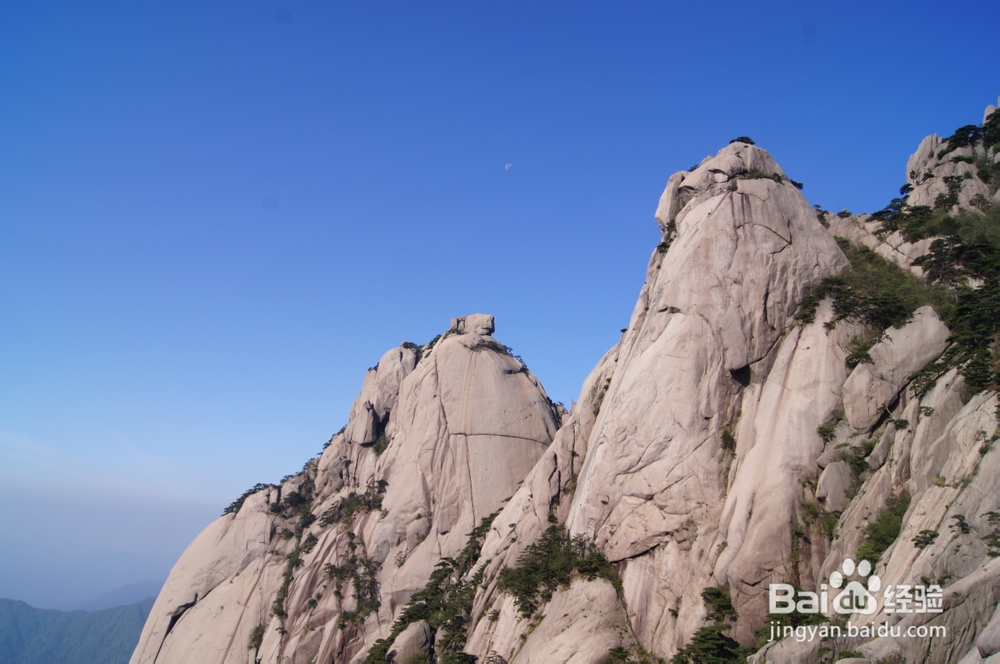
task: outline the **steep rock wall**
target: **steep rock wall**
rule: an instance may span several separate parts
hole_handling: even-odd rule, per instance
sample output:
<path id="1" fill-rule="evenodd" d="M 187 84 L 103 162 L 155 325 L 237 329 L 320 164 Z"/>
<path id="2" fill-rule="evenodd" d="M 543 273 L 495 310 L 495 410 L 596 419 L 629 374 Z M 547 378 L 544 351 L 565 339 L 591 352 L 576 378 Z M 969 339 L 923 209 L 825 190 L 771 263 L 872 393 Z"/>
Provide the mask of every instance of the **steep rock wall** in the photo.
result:
<path id="1" fill-rule="evenodd" d="M 615 648 L 637 643 L 657 655 L 671 656 L 704 618 L 700 594 L 706 586 L 732 584 L 747 625 L 761 615 L 760 579 L 787 570 L 794 512 L 803 490 L 797 480 L 808 475 L 823 447 L 815 430 L 833 410 L 845 372 L 843 362 L 847 334 L 827 335 L 822 326 L 832 313 L 803 330 L 792 325 L 792 314 L 811 283 L 844 269 L 847 261 L 803 197 L 764 150 L 736 142 L 692 171 L 671 177 L 657 213 L 665 241 L 655 250 L 628 330 L 586 381 L 581 399 L 550 451 L 496 520 L 499 525 L 482 550 L 488 578 L 504 566 L 513 566 L 522 548 L 544 529 L 549 512 L 566 523 L 571 534 L 591 539 L 620 568 L 624 596 L 615 600 L 630 629 L 624 632 L 607 627 L 605 642 Z M 531 661 L 519 637 L 533 628 L 519 619 L 509 598 L 495 597 L 495 586 L 487 584 L 476 606 L 495 600 L 499 615 L 494 627 L 481 620 L 474 629 L 467 651 L 485 658 L 493 651 L 509 661 Z M 737 441 L 734 450 L 722 442 L 724 430 Z M 546 613 L 537 629 L 548 629 Z M 594 662 L 607 653 L 591 653 Z"/>
<path id="2" fill-rule="evenodd" d="M 391 629 L 407 601 L 466 546 L 468 532 L 494 513 L 478 558 L 464 579 L 474 592 L 464 650 L 482 662 L 601 662 L 616 648 L 636 658 L 672 657 L 709 621 L 702 598 L 704 588 L 727 587 L 738 615 L 727 631 L 746 645 L 767 619 L 767 584 L 778 581 L 814 591 L 859 550 L 892 496 L 910 496 L 898 536 L 873 568 L 884 584 L 940 582 L 946 597 L 940 614 L 851 616 L 855 623 L 871 620 L 947 627 L 949 640 L 892 637 L 803 643 L 788 639 L 766 645 L 752 662 L 816 662 L 850 649 L 869 661 L 980 662 L 1000 656 L 1000 566 L 990 549 L 1000 505 L 1000 455 L 996 454 L 998 400 L 994 392 L 971 393 L 955 368 L 917 391 L 912 376 L 948 350 L 952 334 L 930 306 L 917 310 L 901 328 L 885 330 L 856 367 L 845 366 L 851 341 L 871 331 L 836 316 L 830 299 L 821 302 L 811 323 L 793 317 L 810 286 L 849 267 L 833 236 L 865 245 L 919 277 L 913 261 L 929 251 L 933 237 L 911 243 L 867 215 L 818 216 L 766 151 L 736 141 L 692 170 L 671 176 L 655 213 L 664 237 L 653 253 L 628 329 L 587 378 L 572 414 L 553 406 L 532 374 L 492 338 L 493 318 L 480 315 L 457 319 L 437 343 L 391 349 L 368 374 L 345 429 L 299 475 L 249 496 L 240 510 L 207 527 L 179 561 L 156 603 L 132 662 L 361 662 L 378 639 L 394 637 L 387 653 L 437 655 L 446 632 L 433 616 Z M 575 576 L 528 617 L 499 582 L 504 569 L 516 567 L 529 547 L 555 526 L 612 561 L 617 579 Z M 943 140 L 929 136 L 910 160 L 911 205 L 935 204 L 942 194 L 956 194 L 955 211 L 983 201 L 972 159 L 996 155 L 944 150 Z M 941 535 L 918 546 L 919 534 Z"/>
<path id="3" fill-rule="evenodd" d="M 562 416 L 529 370 L 492 337 L 493 317 L 479 314 L 454 320 L 450 331 L 433 345 L 399 347 L 388 352 L 366 376 L 346 429 L 334 436 L 323 455 L 285 483 L 251 494 L 236 513 L 223 516 L 198 537 L 175 566 L 147 622 L 131 662 L 351 661 L 362 657 L 376 639 L 387 635 L 396 611 L 424 584 L 440 559 L 457 555 L 474 526 L 509 497 L 547 449 Z M 345 579 L 330 578 L 328 564 L 344 571 Z"/>

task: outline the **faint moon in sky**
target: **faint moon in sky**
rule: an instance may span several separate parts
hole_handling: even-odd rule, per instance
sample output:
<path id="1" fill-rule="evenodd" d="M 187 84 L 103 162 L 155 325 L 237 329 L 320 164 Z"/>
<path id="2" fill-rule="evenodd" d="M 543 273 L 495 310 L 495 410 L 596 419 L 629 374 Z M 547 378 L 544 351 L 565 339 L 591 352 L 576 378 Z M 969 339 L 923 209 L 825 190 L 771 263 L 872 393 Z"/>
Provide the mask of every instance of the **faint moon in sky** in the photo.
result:
<path id="1" fill-rule="evenodd" d="M 506 169 L 504 170 L 509 170 L 512 168 L 512 164 L 511 163 L 507 163 L 504 168 Z"/>

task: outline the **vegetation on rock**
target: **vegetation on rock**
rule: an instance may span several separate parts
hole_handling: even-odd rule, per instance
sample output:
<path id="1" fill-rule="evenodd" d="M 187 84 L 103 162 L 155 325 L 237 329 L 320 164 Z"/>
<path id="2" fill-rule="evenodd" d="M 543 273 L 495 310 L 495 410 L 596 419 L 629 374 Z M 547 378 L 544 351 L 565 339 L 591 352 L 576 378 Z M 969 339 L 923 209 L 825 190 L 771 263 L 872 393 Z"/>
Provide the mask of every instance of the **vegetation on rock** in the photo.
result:
<path id="1" fill-rule="evenodd" d="M 557 588 L 569 585 L 574 572 L 588 579 L 603 578 L 610 581 L 620 593 L 621 584 L 614 566 L 582 536 L 571 538 L 563 526 L 555 525 L 549 528 L 519 556 L 516 566 L 503 569 L 499 574 L 498 589 L 514 596 L 516 605 L 524 618 L 532 617 L 541 605 L 549 601 Z"/>
<path id="2" fill-rule="evenodd" d="M 358 551 L 356 536 L 352 531 L 347 531 L 348 542 L 347 546 L 349 553 L 347 559 L 342 565 L 327 564 L 325 568 L 327 579 L 334 582 L 336 596 L 342 596 L 343 592 L 342 586 L 345 581 L 350 581 L 355 605 L 354 611 L 342 611 L 339 626 L 342 630 L 349 624 L 361 624 L 367 616 L 378 610 L 381 605 L 377 575 L 381 565 Z"/>
<path id="3" fill-rule="evenodd" d="M 372 446 L 372 448 L 376 455 L 379 456 L 387 449 L 391 441 L 389 437 L 384 434 L 381 434 Z"/>
<path id="4" fill-rule="evenodd" d="M 436 566 L 424 588 L 414 594 L 395 622 L 388 638 L 376 641 L 365 659 L 365 664 L 376 664 L 388 661 L 388 652 L 393 642 L 410 624 L 423 620 L 427 621 L 433 631 L 443 630 L 443 637 L 435 641 L 439 662 L 462 662 L 463 648 L 467 638 L 468 622 L 471 618 L 472 604 L 476 591 L 482 580 L 485 564 L 470 577 L 466 578 L 477 560 L 491 524 L 499 512 L 495 512 L 481 520 L 480 524 L 469 534 L 466 545 L 456 558 L 443 558 Z"/>
<path id="5" fill-rule="evenodd" d="M 364 494 L 352 492 L 340 500 L 322 514 L 319 521 L 321 525 L 328 526 L 338 523 L 349 523 L 357 513 L 370 512 L 381 509 L 382 499 L 388 484 L 385 480 L 380 480 L 367 488 Z"/>
<path id="6" fill-rule="evenodd" d="M 302 555 L 309 553 L 318 541 L 313 534 L 302 541 L 303 532 L 317 519 L 311 510 L 315 485 L 311 478 L 307 477 L 299 485 L 298 489 L 291 491 L 280 501 L 271 504 L 269 509 L 271 513 L 281 518 L 295 520 L 295 530 L 291 531 L 286 528 L 284 532 L 290 540 L 293 536 L 299 540 L 292 552 L 288 554 L 281 584 L 272 603 L 271 611 L 281 622 L 283 631 L 287 610 L 286 603 L 294 571 L 303 564 Z"/>
<path id="7" fill-rule="evenodd" d="M 833 298 L 834 318 L 826 325 L 831 328 L 840 320 L 851 320 L 880 331 L 892 327 L 902 327 L 918 307 L 930 304 L 940 311 L 947 310 L 948 298 L 943 289 L 934 287 L 913 276 L 866 247 L 854 245 L 844 238 L 837 238 L 837 242 L 851 264 L 851 268 L 838 275 L 821 280 L 802 300 L 796 318 L 805 323 L 813 323 L 819 303 L 828 296 Z"/>
<path id="8" fill-rule="evenodd" d="M 246 491 L 237 499 L 224 509 L 222 515 L 233 513 L 237 513 L 241 508 L 248 497 L 258 492 L 272 487 L 274 485 L 263 483 L 258 483 Z"/>
<path id="9" fill-rule="evenodd" d="M 732 604 L 728 588 L 708 587 L 701 594 L 707 610 L 707 618 L 712 624 L 701 627 L 694 635 L 689 643 L 678 651 L 671 660 L 671 664 L 700 664 L 706 662 L 728 663 L 745 662 L 747 656 L 753 652 L 752 648 L 742 646 L 735 640 L 725 634 L 730 628 L 729 623 L 738 617 Z"/>
<path id="10" fill-rule="evenodd" d="M 940 534 L 936 531 L 925 529 L 919 532 L 912 540 L 915 547 L 922 549 L 928 547 L 936 540 L 939 535 Z"/>
<path id="11" fill-rule="evenodd" d="M 868 560 L 873 564 L 879 561 L 882 555 L 895 541 L 901 530 L 903 517 L 910 504 L 911 497 L 906 491 L 898 496 L 889 496 L 883 510 L 879 512 L 875 519 L 865 527 L 865 535 L 858 547 L 856 554 L 856 560 Z"/>
<path id="12" fill-rule="evenodd" d="M 983 515 L 987 517 L 989 525 L 994 526 L 994 530 L 983 538 L 983 542 L 988 546 L 988 554 L 992 557 L 1000 557 L 1000 513 L 994 511 L 990 511 Z"/>
<path id="13" fill-rule="evenodd" d="M 259 624 L 252 631 L 248 641 L 248 650 L 257 650 L 262 644 L 265 628 L 263 624 Z"/>
<path id="14" fill-rule="evenodd" d="M 932 242 L 929 253 L 914 262 L 923 266 L 931 282 L 948 289 L 954 303 L 944 320 L 952 331 L 952 345 L 940 359 L 916 376 L 918 392 L 926 391 L 941 374 L 953 367 L 958 367 L 973 391 L 996 388 L 1000 383 L 1000 368 L 995 352 L 1000 339 L 1000 208 L 991 208 L 986 212 L 961 211 L 956 215 L 944 215 L 919 230 L 920 237 L 938 237 Z"/>
<path id="15" fill-rule="evenodd" d="M 855 337 L 849 342 L 847 349 L 849 353 L 845 360 L 846 366 L 851 369 L 862 363 L 872 363 L 872 359 L 868 352 L 874 344 L 878 341 L 880 337 L 874 334 L 868 334 Z"/>

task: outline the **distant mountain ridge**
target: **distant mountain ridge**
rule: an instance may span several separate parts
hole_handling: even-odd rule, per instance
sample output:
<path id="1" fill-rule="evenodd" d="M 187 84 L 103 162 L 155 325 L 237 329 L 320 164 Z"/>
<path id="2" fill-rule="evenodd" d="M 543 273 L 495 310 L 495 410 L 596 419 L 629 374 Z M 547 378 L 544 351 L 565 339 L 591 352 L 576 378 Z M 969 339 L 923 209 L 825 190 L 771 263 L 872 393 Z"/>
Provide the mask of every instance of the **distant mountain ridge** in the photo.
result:
<path id="1" fill-rule="evenodd" d="M 135 603 L 97 611 L 64 611 L 34 608 L 20 600 L 0 599 L 0 662 L 7 664 L 115 664 L 127 662 L 137 642 L 144 623 L 154 603 L 153 596 Z"/>
<path id="2" fill-rule="evenodd" d="M 128 605 L 150 598 L 155 598 L 159 593 L 163 585 L 163 581 L 142 580 L 109 591 L 82 601 L 74 602 L 65 606 L 57 606 L 53 608 L 63 611 L 98 611 Z"/>

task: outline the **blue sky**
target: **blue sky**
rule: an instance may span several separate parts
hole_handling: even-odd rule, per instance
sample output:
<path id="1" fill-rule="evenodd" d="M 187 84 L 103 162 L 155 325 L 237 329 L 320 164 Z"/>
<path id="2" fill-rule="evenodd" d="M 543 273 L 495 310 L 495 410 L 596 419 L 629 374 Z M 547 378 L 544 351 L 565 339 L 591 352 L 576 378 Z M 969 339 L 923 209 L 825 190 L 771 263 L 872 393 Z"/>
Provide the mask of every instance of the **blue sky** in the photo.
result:
<path id="1" fill-rule="evenodd" d="M 907 157 L 925 135 L 976 122 L 1000 92 L 994 35 L 1000 7 L 984 0 L 945 8 L 937 3 L 252 2 L 4 3 L 0 47 L 0 493 L 8 507 L 0 518 L 0 595 L 51 607 L 145 578 L 163 578 L 188 542 L 247 486 L 297 471 L 343 423 L 367 367 L 401 341 L 426 342 L 458 315 L 484 311 L 497 317 L 497 338 L 521 354 L 555 399 L 570 404 L 583 379 L 628 321 L 658 234 L 652 214 L 666 180 L 741 135 L 750 135 L 805 187 L 806 198 L 830 210 L 875 211 L 898 192 Z"/>

